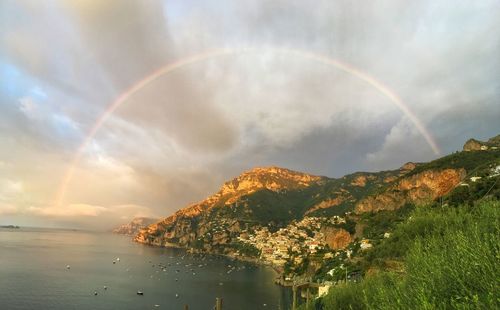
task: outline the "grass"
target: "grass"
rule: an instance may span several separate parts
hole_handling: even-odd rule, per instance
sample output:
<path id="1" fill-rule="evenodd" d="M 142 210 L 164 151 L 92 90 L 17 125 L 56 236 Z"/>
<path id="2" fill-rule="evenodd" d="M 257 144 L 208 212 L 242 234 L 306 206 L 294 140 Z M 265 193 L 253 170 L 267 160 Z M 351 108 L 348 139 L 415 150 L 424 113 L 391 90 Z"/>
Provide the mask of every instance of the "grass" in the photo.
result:
<path id="1" fill-rule="evenodd" d="M 359 284 L 349 284 L 332 288 L 327 296 L 323 298 L 316 308 L 326 309 L 500 309 L 500 203 L 496 200 L 482 201 L 472 206 L 463 205 L 456 208 L 420 207 L 413 211 L 409 219 L 397 227 L 394 234 L 400 238 L 399 242 L 407 242 L 403 255 L 405 263 L 405 272 L 400 274 L 384 271 L 368 277 Z M 395 242 L 391 236 L 386 243 Z"/>

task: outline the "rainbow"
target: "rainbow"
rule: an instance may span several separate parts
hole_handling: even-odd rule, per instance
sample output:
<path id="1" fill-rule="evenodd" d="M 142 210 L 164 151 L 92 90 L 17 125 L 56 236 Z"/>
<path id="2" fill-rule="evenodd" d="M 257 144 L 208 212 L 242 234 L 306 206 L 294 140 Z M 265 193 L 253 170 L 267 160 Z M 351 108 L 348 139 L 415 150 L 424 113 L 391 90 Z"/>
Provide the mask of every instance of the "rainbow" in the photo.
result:
<path id="1" fill-rule="evenodd" d="M 323 55 L 304 50 L 282 48 L 266 47 L 262 48 L 247 47 L 243 48 L 233 48 L 213 49 L 184 58 L 168 64 L 156 70 L 127 89 L 112 102 L 96 121 L 77 150 L 70 164 L 58 189 L 55 201 L 55 206 L 61 206 L 63 202 L 69 184 L 75 172 L 76 167 L 82 156 L 86 148 L 99 130 L 106 121 L 114 112 L 118 108 L 123 104 L 132 96 L 146 86 L 161 77 L 183 67 L 210 59 L 223 56 L 250 53 L 270 52 L 300 57 L 321 63 L 335 68 L 345 72 L 365 82 L 376 89 L 387 98 L 409 119 L 426 141 L 436 155 L 440 155 L 440 150 L 436 142 L 430 133 L 412 110 L 403 101 L 396 93 L 370 75 L 359 70 L 351 65 Z"/>

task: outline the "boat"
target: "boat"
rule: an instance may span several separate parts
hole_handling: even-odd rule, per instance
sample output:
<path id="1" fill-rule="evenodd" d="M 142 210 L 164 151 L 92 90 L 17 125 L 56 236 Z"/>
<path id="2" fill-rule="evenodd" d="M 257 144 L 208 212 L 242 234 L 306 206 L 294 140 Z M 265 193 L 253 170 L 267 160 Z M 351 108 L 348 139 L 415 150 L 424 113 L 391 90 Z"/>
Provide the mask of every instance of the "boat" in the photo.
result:
<path id="1" fill-rule="evenodd" d="M 137 293 L 137 295 L 144 295 L 144 293 L 142 291 L 138 290 Z"/>

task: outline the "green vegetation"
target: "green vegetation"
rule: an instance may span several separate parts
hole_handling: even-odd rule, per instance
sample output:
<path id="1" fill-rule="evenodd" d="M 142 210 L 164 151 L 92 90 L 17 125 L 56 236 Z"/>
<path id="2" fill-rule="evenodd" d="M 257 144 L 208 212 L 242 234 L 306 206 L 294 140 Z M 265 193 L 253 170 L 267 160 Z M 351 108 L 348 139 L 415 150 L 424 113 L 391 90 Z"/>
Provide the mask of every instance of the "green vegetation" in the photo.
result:
<path id="1" fill-rule="evenodd" d="M 396 257 L 404 257 L 404 272 L 398 274 L 390 271 L 382 271 L 366 278 L 360 284 L 352 283 L 334 287 L 316 306 L 321 309 L 455 309 L 496 309 L 500 307 L 500 238 L 500 204 L 498 200 L 487 200 L 471 205 L 462 205 L 456 208 L 435 206 L 420 207 L 411 212 L 407 220 L 396 227 L 392 236 L 384 241 L 371 252 L 372 259 L 386 259 Z"/>
<path id="2" fill-rule="evenodd" d="M 401 208 L 394 211 L 381 211 L 374 213 L 366 213 L 362 215 L 361 223 L 365 225 L 363 232 L 364 237 L 370 239 L 378 239 L 383 238 L 384 233 L 391 231 L 400 223 L 406 220 L 411 212 L 415 208 L 413 204 L 406 204 Z"/>
<path id="3" fill-rule="evenodd" d="M 260 250 L 259 250 L 254 246 L 253 245 L 241 242 L 234 242 L 230 245 L 234 248 L 239 251 L 240 254 L 246 257 L 259 257 L 260 255 Z"/>
<path id="4" fill-rule="evenodd" d="M 209 218 L 214 219 L 218 217 L 227 218 L 235 218 L 240 221 L 267 226 L 271 223 L 270 228 L 282 227 L 294 220 L 299 220 L 303 218 L 306 212 L 318 204 L 331 199 L 341 198 L 341 202 L 337 205 L 323 209 L 318 209 L 308 215 L 313 216 L 330 217 L 334 215 L 342 215 L 348 211 L 352 211 L 356 202 L 377 190 L 384 184 L 384 179 L 388 177 L 396 177 L 400 174 L 399 170 L 377 172 L 375 173 L 356 173 L 337 179 L 324 178 L 319 182 L 305 188 L 276 191 L 262 189 L 241 197 L 239 204 L 233 204 L 229 209 L 222 200 L 213 208 Z M 366 178 L 364 186 L 353 185 L 354 180 L 362 176 Z M 353 232 L 353 227 L 347 227 L 349 232 Z"/>
<path id="5" fill-rule="evenodd" d="M 464 168 L 469 175 L 476 170 L 484 167 L 491 163 L 499 163 L 500 154 L 500 150 L 491 150 L 487 151 L 479 151 L 461 152 L 457 152 L 424 164 L 419 165 L 405 176 L 408 176 L 420 173 L 427 170 L 437 170 L 451 168 Z"/>
<path id="6" fill-rule="evenodd" d="M 475 182 L 471 182 L 465 186 L 460 186 L 456 188 L 450 193 L 445 197 L 444 201 L 450 205 L 456 206 L 462 204 L 473 205 L 474 202 L 486 196 L 492 197 L 496 199 L 500 199 L 500 184 L 499 177 L 492 178 L 484 175 L 481 179 Z"/>
<path id="7" fill-rule="evenodd" d="M 341 228 L 347 231 L 352 235 L 356 233 L 355 232 L 356 222 L 352 220 L 349 218 L 347 218 L 345 223 L 337 224 L 333 226 L 340 228 Z"/>

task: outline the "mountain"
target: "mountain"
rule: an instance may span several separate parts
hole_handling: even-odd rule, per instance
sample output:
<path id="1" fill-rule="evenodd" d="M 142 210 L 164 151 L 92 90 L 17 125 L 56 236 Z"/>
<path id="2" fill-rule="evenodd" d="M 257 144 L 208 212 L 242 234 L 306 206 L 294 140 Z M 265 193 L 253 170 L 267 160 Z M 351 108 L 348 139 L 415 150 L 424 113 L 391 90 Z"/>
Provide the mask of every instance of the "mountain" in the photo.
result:
<path id="1" fill-rule="evenodd" d="M 467 141 L 464 145 L 463 147 L 463 151 L 472 151 L 485 150 L 492 149 L 494 150 L 499 148 L 500 146 L 500 135 L 491 138 L 487 141 L 485 142 L 477 140 L 472 138 Z"/>
<path id="2" fill-rule="evenodd" d="M 312 241 L 341 239 L 349 242 L 362 235 L 355 227 L 364 214 L 383 211 L 392 211 L 401 209 L 407 205 L 430 203 L 449 195 L 471 178 L 487 173 L 499 165 L 500 151 L 497 146 L 499 140 L 498 136 L 486 142 L 487 148 L 473 148 L 469 140 L 463 148 L 469 151 L 458 152 L 427 163 L 408 163 L 395 170 L 376 172 L 358 172 L 339 178 L 331 178 L 313 175 L 277 167 L 261 167 L 252 169 L 223 184 L 219 191 L 213 195 L 176 212 L 170 216 L 141 230 L 136 236 L 134 240 L 138 242 L 160 246 L 178 246 L 216 253 L 231 254 L 242 252 L 241 243 L 245 243 L 244 236 L 258 233 L 264 236 L 273 234 L 277 231 L 288 229 L 294 231 L 307 219 L 318 218 L 314 225 L 334 225 L 335 229 L 305 229 Z M 256 246 L 258 251 L 252 248 L 249 252 L 262 254 L 266 246 L 255 242 L 251 246 Z M 328 219 L 337 216 L 342 216 L 343 224 L 328 224 Z M 332 241 L 329 244 L 346 244 Z M 330 232 L 330 236 L 325 236 L 325 232 Z"/>
<path id="3" fill-rule="evenodd" d="M 130 222 L 126 224 L 121 225 L 112 230 L 113 233 L 131 235 L 135 235 L 142 229 L 158 221 L 159 220 L 154 218 L 140 217 L 136 217 Z"/>
<path id="4" fill-rule="evenodd" d="M 186 247 L 193 246 L 201 235 L 206 238 L 208 232 L 216 231 L 220 228 L 224 232 L 213 235 L 207 243 L 217 245 L 230 243 L 234 236 L 247 228 L 257 226 L 283 227 L 292 221 L 301 219 L 305 216 L 327 216 L 338 215 L 353 209 L 356 202 L 373 192 L 380 189 L 414 169 L 418 164 L 409 163 L 394 171 L 386 171 L 375 173 L 359 172 L 336 179 L 308 174 L 277 167 L 260 167 L 244 172 L 239 176 L 223 184 L 218 192 L 202 201 L 191 205 L 178 211 L 164 220 L 149 226 L 138 234 L 135 239 L 139 242 L 158 245 L 173 245 Z"/>

